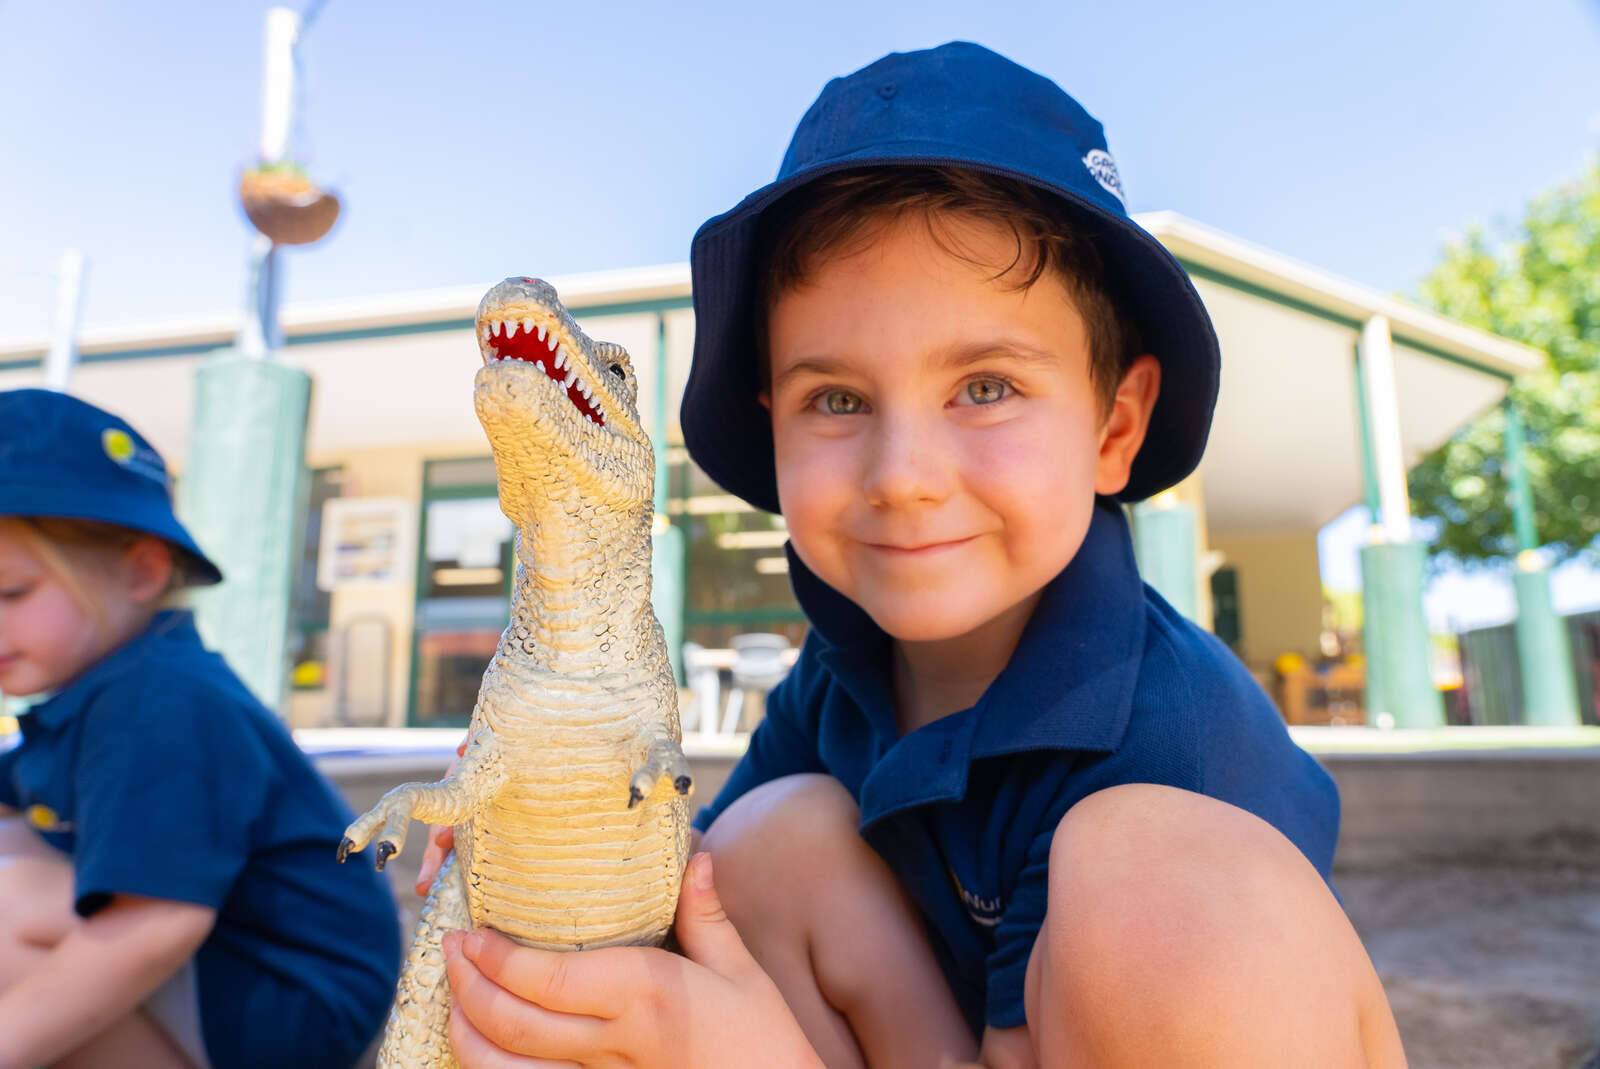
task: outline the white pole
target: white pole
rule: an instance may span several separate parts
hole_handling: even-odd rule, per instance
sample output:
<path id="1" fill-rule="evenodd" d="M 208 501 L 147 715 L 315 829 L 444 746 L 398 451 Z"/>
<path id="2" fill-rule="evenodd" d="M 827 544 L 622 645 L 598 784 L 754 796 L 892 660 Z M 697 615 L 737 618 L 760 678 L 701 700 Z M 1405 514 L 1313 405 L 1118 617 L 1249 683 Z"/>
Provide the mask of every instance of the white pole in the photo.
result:
<path id="1" fill-rule="evenodd" d="M 1383 541 L 1390 543 L 1411 542 L 1411 523 L 1394 373 L 1393 348 L 1389 320 L 1380 314 L 1366 321 L 1361 338 L 1361 367 L 1370 423 L 1374 465 L 1377 476 L 1380 506 L 1377 527 Z"/>
<path id="2" fill-rule="evenodd" d="M 268 164 L 282 161 L 288 154 L 293 121 L 295 82 L 295 51 L 300 29 L 299 15 L 287 7 L 273 7 L 266 14 L 262 96 L 261 163 Z M 262 359 L 282 346 L 278 316 L 279 294 L 279 259 L 275 245 L 263 235 L 255 235 L 252 245 L 246 307 L 246 319 L 239 345 L 244 354 Z"/>
<path id="3" fill-rule="evenodd" d="M 77 335 L 80 322 L 85 263 L 82 253 L 74 248 L 63 251 L 59 262 L 56 313 L 51 345 L 45 363 L 46 387 L 63 393 L 67 391 L 78 356 Z"/>
<path id="4" fill-rule="evenodd" d="M 299 16 L 290 8 L 274 7 L 267 12 L 266 20 L 260 156 L 263 163 L 279 162 L 287 154 L 292 127 L 295 84 L 294 51 L 300 28 Z"/>

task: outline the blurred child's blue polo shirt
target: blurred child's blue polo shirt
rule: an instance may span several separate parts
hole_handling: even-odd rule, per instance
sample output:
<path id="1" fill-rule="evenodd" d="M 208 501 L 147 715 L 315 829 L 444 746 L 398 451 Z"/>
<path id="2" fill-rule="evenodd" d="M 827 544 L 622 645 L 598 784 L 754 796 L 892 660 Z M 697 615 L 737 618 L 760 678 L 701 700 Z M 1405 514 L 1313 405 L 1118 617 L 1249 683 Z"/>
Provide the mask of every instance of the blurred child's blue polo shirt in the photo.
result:
<path id="1" fill-rule="evenodd" d="M 1329 775 L 1290 740 L 1280 715 L 1238 660 L 1219 641 L 1178 614 L 1139 579 L 1125 518 L 1116 506 L 1100 502 L 1079 553 L 1045 590 L 1010 661 L 977 704 L 900 737 L 894 719 L 887 637 L 860 608 L 817 578 L 789 550 L 792 584 L 812 627 L 793 672 L 770 694 L 766 716 L 723 790 L 695 821 L 703 831 L 730 802 L 759 784 L 794 773 L 824 772 L 838 779 L 859 802 L 862 836 L 883 856 L 922 912 L 943 971 L 975 1032 L 1024 1025 L 1023 991 L 1027 962 L 1046 910 L 1049 849 L 1055 828 L 1071 805 L 1104 787 L 1139 782 L 1169 785 L 1218 798 L 1256 814 L 1281 830 L 1328 880 L 1338 831 L 1339 796 Z"/>
<path id="2" fill-rule="evenodd" d="M 338 865 L 334 852 L 351 815 L 271 713 L 251 695 L 218 655 L 203 648 L 189 612 L 158 613 L 146 630 L 21 717 L 23 744 L 0 756 L 0 804 L 16 807 L 44 838 L 73 859 L 77 913 L 89 917 L 116 893 L 195 903 L 218 910 L 214 929 L 195 956 L 202 1031 L 210 1060 L 217 1069 L 240 1066 L 350 1067 L 382 1024 L 393 995 L 400 953 L 397 914 L 388 886 L 368 867 Z"/>

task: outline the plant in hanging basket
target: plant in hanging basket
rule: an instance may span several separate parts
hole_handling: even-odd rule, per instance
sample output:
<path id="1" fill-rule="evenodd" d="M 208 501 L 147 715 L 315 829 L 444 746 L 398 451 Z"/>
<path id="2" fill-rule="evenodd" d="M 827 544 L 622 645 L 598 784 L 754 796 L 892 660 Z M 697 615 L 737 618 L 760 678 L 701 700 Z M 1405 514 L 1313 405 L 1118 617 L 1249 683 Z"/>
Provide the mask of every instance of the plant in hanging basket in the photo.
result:
<path id="1" fill-rule="evenodd" d="M 258 166 L 245 171 L 240 179 L 239 196 L 243 210 L 257 230 L 277 244 L 297 245 L 315 242 L 327 234 L 337 220 L 340 210 L 340 200 L 335 193 L 321 189 L 295 164 L 284 162 Z"/>

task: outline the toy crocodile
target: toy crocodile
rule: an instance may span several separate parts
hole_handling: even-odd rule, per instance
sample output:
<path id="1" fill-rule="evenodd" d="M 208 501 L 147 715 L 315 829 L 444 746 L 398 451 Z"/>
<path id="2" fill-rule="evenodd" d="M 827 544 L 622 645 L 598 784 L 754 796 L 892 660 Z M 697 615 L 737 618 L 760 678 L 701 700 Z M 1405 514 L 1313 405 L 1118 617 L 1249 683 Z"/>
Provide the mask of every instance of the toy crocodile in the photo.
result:
<path id="1" fill-rule="evenodd" d="M 662 942 L 672 923 L 688 846 L 687 796 L 692 784 L 680 741 L 677 693 L 661 627 L 651 610 L 651 548 L 654 454 L 637 409 L 638 381 L 623 347 L 589 339 L 542 280 L 513 277 L 491 288 L 478 307 L 476 325 L 483 363 L 474 382 L 475 409 L 493 448 L 501 509 L 516 526 L 516 572 L 510 622 L 482 679 L 462 759 L 438 784 L 402 784 L 348 828 L 339 859 L 375 840 L 378 869 L 402 847 L 410 820 L 456 826 L 455 855 L 439 872 L 422 910 L 379 1056 L 382 1069 L 440 1069 L 457 1064 L 448 1046 L 449 990 L 443 967 L 442 933 L 453 928 L 490 927 L 530 947 L 573 949 Z"/>

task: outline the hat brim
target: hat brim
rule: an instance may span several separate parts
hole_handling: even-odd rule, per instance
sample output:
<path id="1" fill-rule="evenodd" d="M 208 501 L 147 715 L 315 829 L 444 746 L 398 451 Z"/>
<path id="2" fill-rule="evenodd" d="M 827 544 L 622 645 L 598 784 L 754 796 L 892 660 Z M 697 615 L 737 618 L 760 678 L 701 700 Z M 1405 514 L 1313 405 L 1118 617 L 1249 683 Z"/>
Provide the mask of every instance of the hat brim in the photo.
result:
<path id="1" fill-rule="evenodd" d="M 1211 320 L 1189 277 L 1173 255 L 1137 223 L 1038 177 L 968 156 L 952 146 L 928 142 L 901 142 L 836 158 L 774 182 L 749 195 L 735 208 L 704 223 L 693 240 L 691 258 L 696 331 L 695 350 L 679 416 L 687 449 L 707 475 L 730 492 L 766 512 L 780 512 L 769 414 L 758 402 L 759 381 L 753 337 L 752 309 L 758 265 L 752 261 L 760 216 L 784 196 L 829 173 L 852 168 L 913 165 L 962 167 L 1019 179 L 1059 197 L 1092 234 L 1101 250 L 1110 286 L 1121 309 L 1136 323 L 1144 348 L 1161 362 L 1162 382 L 1146 438 L 1134 461 L 1127 486 L 1115 497 L 1131 504 L 1176 484 L 1193 471 L 1203 455 L 1218 390 L 1220 355 Z"/>
<path id="2" fill-rule="evenodd" d="M 147 496 L 99 493 L 87 498 L 81 487 L 56 487 L 27 484 L 0 483 L 0 516 L 54 518 L 96 521 L 153 535 L 184 551 L 195 566 L 189 573 L 193 585 L 213 585 L 222 581 L 222 572 L 200 549 L 188 531 L 178 522 L 169 509 L 157 507 Z"/>

